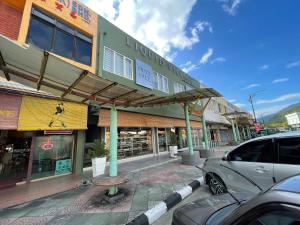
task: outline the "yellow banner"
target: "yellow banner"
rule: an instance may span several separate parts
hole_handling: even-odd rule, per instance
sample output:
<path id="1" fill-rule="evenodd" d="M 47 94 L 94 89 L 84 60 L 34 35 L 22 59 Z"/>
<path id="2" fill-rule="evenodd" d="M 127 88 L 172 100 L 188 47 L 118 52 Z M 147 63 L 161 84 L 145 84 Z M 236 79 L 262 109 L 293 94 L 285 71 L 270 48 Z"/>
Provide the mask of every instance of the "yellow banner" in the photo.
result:
<path id="1" fill-rule="evenodd" d="M 78 130 L 87 129 L 87 116 L 88 112 L 87 110 L 88 106 L 84 104 L 62 101 L 50 99 L 46 99 L 28 96 L 22 97 L 22 102 L 20 112 L 18 126 L 18 130 L 23 131 L 46 130 Z"/>

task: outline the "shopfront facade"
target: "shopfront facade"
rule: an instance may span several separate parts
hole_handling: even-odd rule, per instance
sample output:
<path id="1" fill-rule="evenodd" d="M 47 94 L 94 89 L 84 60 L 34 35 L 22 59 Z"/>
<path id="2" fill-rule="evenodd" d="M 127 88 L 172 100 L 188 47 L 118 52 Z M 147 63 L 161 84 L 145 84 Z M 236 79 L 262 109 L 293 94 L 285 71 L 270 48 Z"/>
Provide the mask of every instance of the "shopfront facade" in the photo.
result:
<path id="1" fill-rule="evenodd" d="M 187 139 L 185 129 L 185 121 L 182 119 L 148 114 L 137 112 L 131 112 L 122 110 L 118 112 L 118 159 L 122 160 L 123 159 L 130 158 L 138 156 L 151 155 L 168 154 L 170 143 L 170 132 L 176 133 L 178 142 L 178 147 L 181 148 L 187 147 Z M 102 139 L 107 143 L 109 143 L 110 135 L 109 124 L 110 126 L 110 112 L 109 108 L 102 108 L 99 110 L 98 125 L 97 123 L 99 134 L 95 139 Z M 196 120 L 191 120 L 192 134 L 194 146 L 196 147 L 200 145 L 201 134 L 201 122 Z M 87 150 L 85 151 L 85 163 L 88 162 Z M 90 164 L 86 163 L 85 166 L 90 166 Z"/>
<path id="2" fill-rule="evenodd" d="M 14 94 L 6 94 L 0 93 L 0 185 L 0 189 L 3 188 L 13 186 L 17 183 L 22 182 L 29 182 L 33 180 L 52 177 L 69 174 L 76 173 L 76 167 L 81 165 L 76 163 L 80 157 L 82 151 L 78 150 L 78 143 L 79 133 L 86 129 L 87 117 L 87 105 L 70 102 L 65 102 L 60 100 Z"/>

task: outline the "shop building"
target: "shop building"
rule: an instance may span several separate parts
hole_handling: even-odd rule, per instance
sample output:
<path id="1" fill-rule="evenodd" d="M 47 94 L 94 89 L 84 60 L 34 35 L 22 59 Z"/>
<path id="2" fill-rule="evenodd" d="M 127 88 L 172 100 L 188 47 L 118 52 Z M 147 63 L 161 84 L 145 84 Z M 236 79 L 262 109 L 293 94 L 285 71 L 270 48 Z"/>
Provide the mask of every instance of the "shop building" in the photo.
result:
<path id="1" fill-rule="evenodd" d="M 78 140 L 78 135 L 82 134 L 86 128 L 86 121 L 87 105 L 72 102 L 62 101 L 54 96 L 25 86 L 11 81 L 6 81 L 0 77 L 0 159 L 0 189 L 4 187 L 13 186 L 17 183 L 26 182 L 43 178 L 72 174 L 76 174 L 76 167 L 80 167 L 80 163 L 76 162 L 76 156 L 81 154 L 83 146 Z"/>
<path id="2" fill-rule="evenodd" d="M 116 160 L 138 156 L 163 154 L 168 152 L 170 130 L 177 133 L 180 148 L 188 147 L 190 153 L 193 154 L 193 147 L 201 147 L 204 139 L 206 144 L 208 135 L 203 114 L 205 103 L 199 105 L 201 113 L 190 110 L 189 104 L 199 99 L 221 96 L 211 88 L 200 88 L 199 82 L 100 16 L 95 13 L 77 0 L 68 1 L 56 0 L 25 0 L 19 1 L 5 0 L 0 2 L 0 12 L 5 12 L 0 28 L 0 58 L 1 76 L 13 80 L 30 87 L 52 94 L 62 101 L 70 102 L 78 102 L 89 105 L 88 111 L 80 113 L 81 119 L 88 118 L 86 124 L 79 127 L 72 127 L 73 134 L 78 133 L 73 137 L 65 140 L 66 143 L 76 143 L 75 138 L 81 147 L 82 154 L 76 154 L 75 172 L 79 174 L 82 170 L 82 166 L 90 166 L 90 160 L 86 156 L 88 145 L 97 139 L 105 140 L 112 153 L 111 158 L 115 169 Z M 42 127 L 40 123 L 33 128 L 25 126 L 24 130 L 18 126 L 17 130 L 35 132 L 50 131 L 48 122 L 47 127 Z M 33 106 L 37 111 L 40 107 L 47 109 L 47 103 Z M 68 131 L 61 122 L 59 130 Z M 69 119 L 77 120 L 78 114 L 72 115 Z M 40 134 L 35 133 L 36 142 Z M 38 116 L 43 116 L 40 112 L 36 111 Z M 86 141 L 86 149 L 82 146 Z"/>

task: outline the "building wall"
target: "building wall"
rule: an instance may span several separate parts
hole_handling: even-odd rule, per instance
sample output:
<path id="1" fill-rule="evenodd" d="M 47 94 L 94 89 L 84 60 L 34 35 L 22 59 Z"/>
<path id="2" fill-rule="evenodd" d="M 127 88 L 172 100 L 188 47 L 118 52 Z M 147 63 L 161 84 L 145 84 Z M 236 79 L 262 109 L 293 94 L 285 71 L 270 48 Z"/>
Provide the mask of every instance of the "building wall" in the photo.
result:
<path id="1" fill-rule="evenodd" d="M 125 85 L 132 88 L 137 89 L 150 94 L 154 94 L 158 96 L 163 96 L 174 93 L 174 82 L 177 82 L 185 86 L 199 87 L 199 82 L 191 77 L 169 62 L 124 32 L 99 15 L 98 22 L 99 37 L 98 54 L 98 70 L 97 75 L 109 80 L 111 80 Z M 151 90 L 140 85 L 136 84 L 136 80 L 135 63 L 136 59 L 140 60 L 152 67 L 152 70 L 165 76 L 168 78 L 169 93 L 165 93 L 155 89 Z M 133 80 L 131 80 L 103 70 L 103 60 L 104 46 L 109 48 L 129 58 L 133 61 Z M 182 105 L 178 104 L 171 104 L 166 106 L 146 108 L 127 108 L 121 109 L 127 111 L 166 116 L 184 119 L 184 113 Z M 199 116 L 191 118 L 200 120 Z"/>
<path id="2" fill-rule="evenodd" d="M 9 4 L 8 2 L 0 1 L 0 34 L 4 35 L 5 36 L 14 40 L 17 40 L 18 38 L 22 16 L 22 11 L 13 5 Z"/>

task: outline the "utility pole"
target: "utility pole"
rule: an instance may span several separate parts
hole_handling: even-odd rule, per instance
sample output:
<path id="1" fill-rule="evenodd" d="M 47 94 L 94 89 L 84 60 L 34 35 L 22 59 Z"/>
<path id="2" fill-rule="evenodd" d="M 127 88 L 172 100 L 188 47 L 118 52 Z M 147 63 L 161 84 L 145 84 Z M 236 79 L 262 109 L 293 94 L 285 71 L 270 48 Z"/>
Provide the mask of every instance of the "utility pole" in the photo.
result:
<path id="1" fill-rule="evenodd" d="M 248 101 L 250 102 L 252 108 L 254 119 L 255 124 L 257 122 L 256 117 L 256 116 L 253 103 L 253 98 L 255 95 L 256 94 L 251 94 L 249 97 Z"/>
<path id="2" fill-rule="evenodd" d="M 265 90 L 260 90 L 254 93 L 249 95 L 249 97 L 248 101 L 250 102 L 252 108 L 254 119 L 255 124 L 257 121 L 254 107 L 253 102 L 253 97 L 257 95 L 257 93 L 262 92 Z"/>

